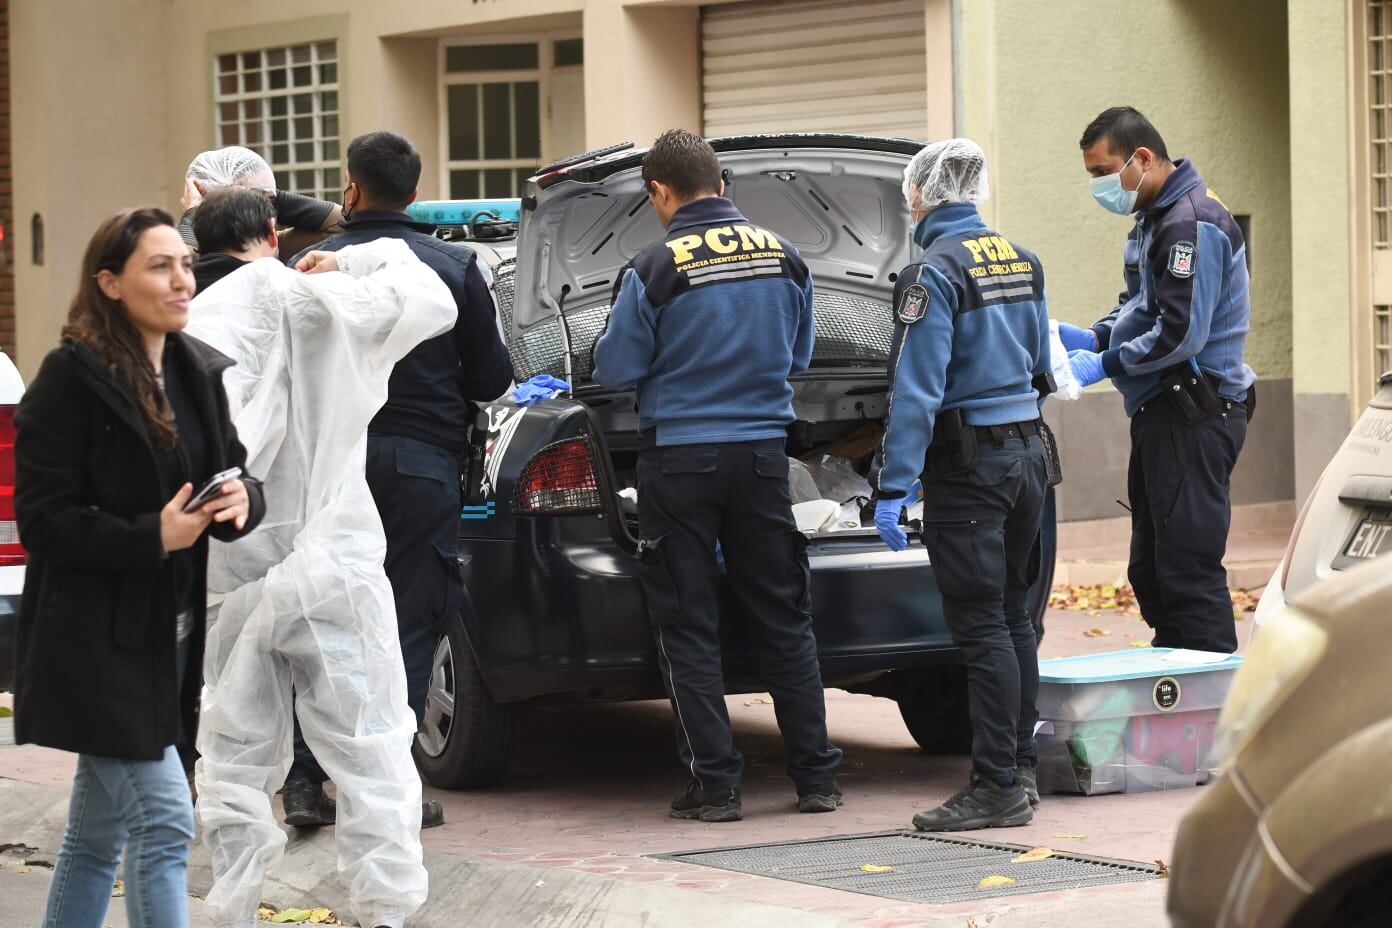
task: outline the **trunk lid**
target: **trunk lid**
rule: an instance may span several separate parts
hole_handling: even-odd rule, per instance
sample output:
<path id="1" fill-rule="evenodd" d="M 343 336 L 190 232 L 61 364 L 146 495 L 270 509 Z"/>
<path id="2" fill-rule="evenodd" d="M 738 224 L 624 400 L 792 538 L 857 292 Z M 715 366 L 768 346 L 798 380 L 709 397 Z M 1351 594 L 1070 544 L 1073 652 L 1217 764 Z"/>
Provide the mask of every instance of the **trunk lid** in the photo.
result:
<path id="1" fill-rule="evenodd" d="M 796 246 L 813 273 L 816 289 L 817 344 L 814 366 L 884 367 L 894 326 L 888 305 L 897 274 L 912 258 L 911 225 L 901 194 L 902 171 L 923 142 L 830 135 L 778 135 L 711 140 L 722 162 L 727 195 L 751 222 L 771 229 Z M 511 287 L 512 306 L 505 316 L 517 375 L 523 379 L 544 372 L 566 375 L 577 385 L 589 381 L 591 348 L 604 329 L 617 278 L 629 259 L 665 235 L 642 190 L 641 160 L 645 150 L 622 146 L 547 167 L 528 182 L 519 232 L 515 277 L 503 285 Z"/>

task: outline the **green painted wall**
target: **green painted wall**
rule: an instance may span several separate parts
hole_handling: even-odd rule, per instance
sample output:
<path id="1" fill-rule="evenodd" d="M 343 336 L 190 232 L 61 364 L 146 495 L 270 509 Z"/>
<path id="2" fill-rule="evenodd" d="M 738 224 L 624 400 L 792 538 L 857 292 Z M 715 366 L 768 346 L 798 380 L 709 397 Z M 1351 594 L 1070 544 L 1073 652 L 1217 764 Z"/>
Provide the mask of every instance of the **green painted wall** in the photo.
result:
<path id="1" fill-rule="evenodd" d="M 1091 200 L 1077 142 L 1088 121 L 1108 106 L 1127 103 L 1143 111 L 1164 135 L 1172 157 L 1191 157 L 1212 188 L 1234 213 L 1251 216 L 1253 330 L 1248 345 L 1248 361 L 1265 379 L 1291 376 L 1291 226 L 1289 101 L 1285 6 L 1262 0 L 1074 0 L 1044 4 L 1035 0 L 959 0 L 962 103 L 959 130 L 981 141 L 991 161 L 993 196 L 986 213 L 1002 232 L 1035 250 L 1044 261 L 1051 311 L 1057 319 L 1086 324 L 1111 308 L 1122 286 L 1121 253 L 1129 221 L 1106 213 Z"/>

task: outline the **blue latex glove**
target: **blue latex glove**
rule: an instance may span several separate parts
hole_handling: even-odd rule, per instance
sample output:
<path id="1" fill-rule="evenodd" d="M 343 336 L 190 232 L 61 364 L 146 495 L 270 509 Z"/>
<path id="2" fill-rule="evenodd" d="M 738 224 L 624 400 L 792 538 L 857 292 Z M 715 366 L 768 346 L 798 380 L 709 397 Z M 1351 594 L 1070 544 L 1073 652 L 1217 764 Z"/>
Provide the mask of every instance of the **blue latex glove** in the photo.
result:
<path id="1" fill-rule="evenodd" d="M 571 390 L 571 385 L 566 381 L 548 374 L 540 374 L 517 386 L 513 392 L 514 400 L 517 406 L 531 406 L 544 400 L 554 397 L 563 391 Z"/>
<path id="2" fill-rule="evenodd" d="M 900 516 L 907 503 L 906 497 L 891 499 L 880 498 L 875 506 L 874 520 L 878 534 L 884 543 L 894 552 L 904 551 L 908 546 L 908 537 L 899 524 Z"/>
<path id="3" fill-rule="evenodd" d="M 1094 331 L 1089 328 L 1083 328 L 1060 322 L 1059 327 L 1059 335 L 1064 348 L 1071 352 L 1080 349 L 1094 352 L 1098 350 L 1099 343 Z"/>
<path id="4" fill-rule="evenodd" d="M 1069 354 L 1069 363 L 1075 379 L 1084 388 L 1100 381 L 1106 377 L 1102 362 L 1101 355 L 1089 350 L 1071 350 Z"/>

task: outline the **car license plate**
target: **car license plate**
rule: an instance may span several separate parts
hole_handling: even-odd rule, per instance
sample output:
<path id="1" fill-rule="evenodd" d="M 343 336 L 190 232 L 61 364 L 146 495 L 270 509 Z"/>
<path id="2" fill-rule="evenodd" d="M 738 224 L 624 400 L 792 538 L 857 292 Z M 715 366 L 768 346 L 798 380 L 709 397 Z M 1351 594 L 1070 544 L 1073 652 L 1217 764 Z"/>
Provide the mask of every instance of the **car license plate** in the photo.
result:
<path id="1" fill-rule="evenodd" d="M 1370 513 L 1360 520 L 1332 566 L 1338 569 L 1353 567 L 1392 551 L 1392 513 Z"/>

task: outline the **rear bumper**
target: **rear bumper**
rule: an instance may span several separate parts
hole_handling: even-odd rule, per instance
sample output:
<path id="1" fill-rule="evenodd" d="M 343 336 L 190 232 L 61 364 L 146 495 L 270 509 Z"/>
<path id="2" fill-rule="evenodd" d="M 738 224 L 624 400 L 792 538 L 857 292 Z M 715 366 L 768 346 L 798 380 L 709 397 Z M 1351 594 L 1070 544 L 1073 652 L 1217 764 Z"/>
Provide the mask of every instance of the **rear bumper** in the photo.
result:
<path id="1" fill-rule="evenodd" d="M 17 624 L 20 599 L 20 595 L 0 595 L 0 691 L 13 689 L 16 655 Z"/>

